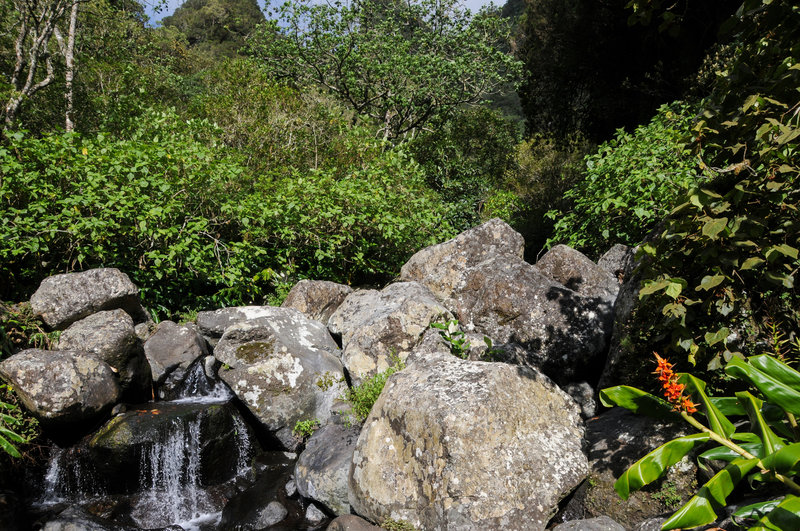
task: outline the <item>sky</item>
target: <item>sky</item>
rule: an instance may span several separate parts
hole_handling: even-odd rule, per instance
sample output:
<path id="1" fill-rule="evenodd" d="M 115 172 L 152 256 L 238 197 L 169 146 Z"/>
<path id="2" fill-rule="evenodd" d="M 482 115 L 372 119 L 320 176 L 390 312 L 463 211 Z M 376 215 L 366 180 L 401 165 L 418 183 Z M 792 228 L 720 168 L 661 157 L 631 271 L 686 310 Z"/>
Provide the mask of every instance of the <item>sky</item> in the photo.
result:
<path id="1" fill-rule="evenodd" d="M 176 8 L 182 4 L 184 0 L 167 0 L 159 2 L 159 0 L 142 0 L 146 7 L 146 13 L 150 19 L 151 24 L 155 24 L 163 18 L 172 14 Z M 462 0 L 465 6 L 474 12 L 478 11 L 482 6 L 488 4 L 490 0 Z M 156 4 L 166 5 L 166 7 L 161 9 L 160 12 L 155 12 L 154 7 Z M 501 5 L 505 4 L 504 0 L 495 0 L 495 4 Z M 273 0 L 276 5 L 280 5 L 280 0 Z M 264 4 L 264 0 L 258 0 L 260 5 Z"/>

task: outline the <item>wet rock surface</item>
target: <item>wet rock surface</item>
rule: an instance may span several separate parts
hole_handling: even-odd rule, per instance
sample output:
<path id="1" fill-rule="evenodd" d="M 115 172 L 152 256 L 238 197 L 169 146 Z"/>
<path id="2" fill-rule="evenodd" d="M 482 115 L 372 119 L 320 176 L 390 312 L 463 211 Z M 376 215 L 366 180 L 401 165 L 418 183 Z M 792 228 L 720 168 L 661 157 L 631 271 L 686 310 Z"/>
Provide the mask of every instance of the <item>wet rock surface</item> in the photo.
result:
<path id="1" fill-rule="evenodd" d="M 158 324 L 154 332 L 144 344 L 144 351 L 152 371 L 152 380 L 160 398 L 174 398 L 190 367 L 201 358 L 208 355 L 209 351 L 206 343 L 193 325 L 179 325 L 171 321 L 165 320 Z"/>

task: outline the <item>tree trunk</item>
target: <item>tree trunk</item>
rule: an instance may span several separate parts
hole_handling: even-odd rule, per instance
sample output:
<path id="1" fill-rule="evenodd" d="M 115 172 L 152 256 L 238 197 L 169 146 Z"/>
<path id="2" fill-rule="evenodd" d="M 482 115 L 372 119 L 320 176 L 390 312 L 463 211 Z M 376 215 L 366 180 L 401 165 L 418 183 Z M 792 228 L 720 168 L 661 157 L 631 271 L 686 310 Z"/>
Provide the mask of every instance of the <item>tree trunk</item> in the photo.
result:
<path id="1" fill-rule="evenodd" d="M 74 130 L 74 95 L 73 82 L 75 69 L 74 56 L 74 48 L 79 4 L 78 0 L 71 0 L 72 3 L 70 11 L 69 24 L 67 32 L 66 43 L 57 27 L 53 32 L 59 44 L 60 49 L 65 61 L 65 87 L 64 91 L 65 107 L 65 130 L 69 132 Z"/>

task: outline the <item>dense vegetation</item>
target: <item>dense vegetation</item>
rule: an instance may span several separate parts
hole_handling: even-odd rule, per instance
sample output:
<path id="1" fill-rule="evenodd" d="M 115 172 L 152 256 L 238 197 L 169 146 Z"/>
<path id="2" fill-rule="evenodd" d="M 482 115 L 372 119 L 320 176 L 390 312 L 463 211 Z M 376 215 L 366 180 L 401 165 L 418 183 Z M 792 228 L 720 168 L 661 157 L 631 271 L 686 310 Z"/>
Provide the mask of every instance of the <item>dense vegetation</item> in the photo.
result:
<path id="1" fill-rule="evenodd" d="M 623 344 L 633 352 L 677 353 L 700 371 L 714 371 L 733 357 L 777 351 L 800 333 L 796 284 L 800 235 L 797 140 L 800 135 L 800 11 L 786 0 L 596 2 L 589 0 L 532 0 L 470 15 L 454 0 L 314 2 L 291 0 L 265 15 L 250 0 L 189 0 L 159 27 L 148 24 L 141 4 L 133 0 L 15 0 L 0 5 L 0 96 L 3 130 L 0 140 L 0 271 L 0 301 L 25 301 L 45 275 L 102 266 L 120 267 L 140 286 L 145 304 L 159 317 L 215 306 L 278 301 L 298 278 L 323 278 L 358 285 L 385 283 L 415 250 L 497 215 L 525 234 L 531 260 L 547 244 L 568 243 L 596 259 L 614 243 L 642 244 L 644 295 Z M 16 350 L 10 326 L 2 325 L 3 354 Z M 518 125 L 517 87 L 526 125 L 524 137 Z M 725 385 L 724 376 L 711 377 L 708 385 Z"/>

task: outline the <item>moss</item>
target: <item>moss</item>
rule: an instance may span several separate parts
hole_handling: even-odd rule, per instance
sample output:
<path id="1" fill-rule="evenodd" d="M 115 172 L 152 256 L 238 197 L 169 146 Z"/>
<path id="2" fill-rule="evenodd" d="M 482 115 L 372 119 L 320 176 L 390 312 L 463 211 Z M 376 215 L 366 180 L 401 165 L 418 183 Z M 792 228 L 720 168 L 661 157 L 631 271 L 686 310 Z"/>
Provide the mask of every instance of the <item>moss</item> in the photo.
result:
<path id="1" fill-rule="evenodd" d="M 266 359 L 273 352 L 274 346 L 274 340 L 267 340 L 269 341 L 247 343 L 238 347 L 236 350 L 236 357 L 241 360 L 247 363 L 254 363 L 258 361 Z"/>

